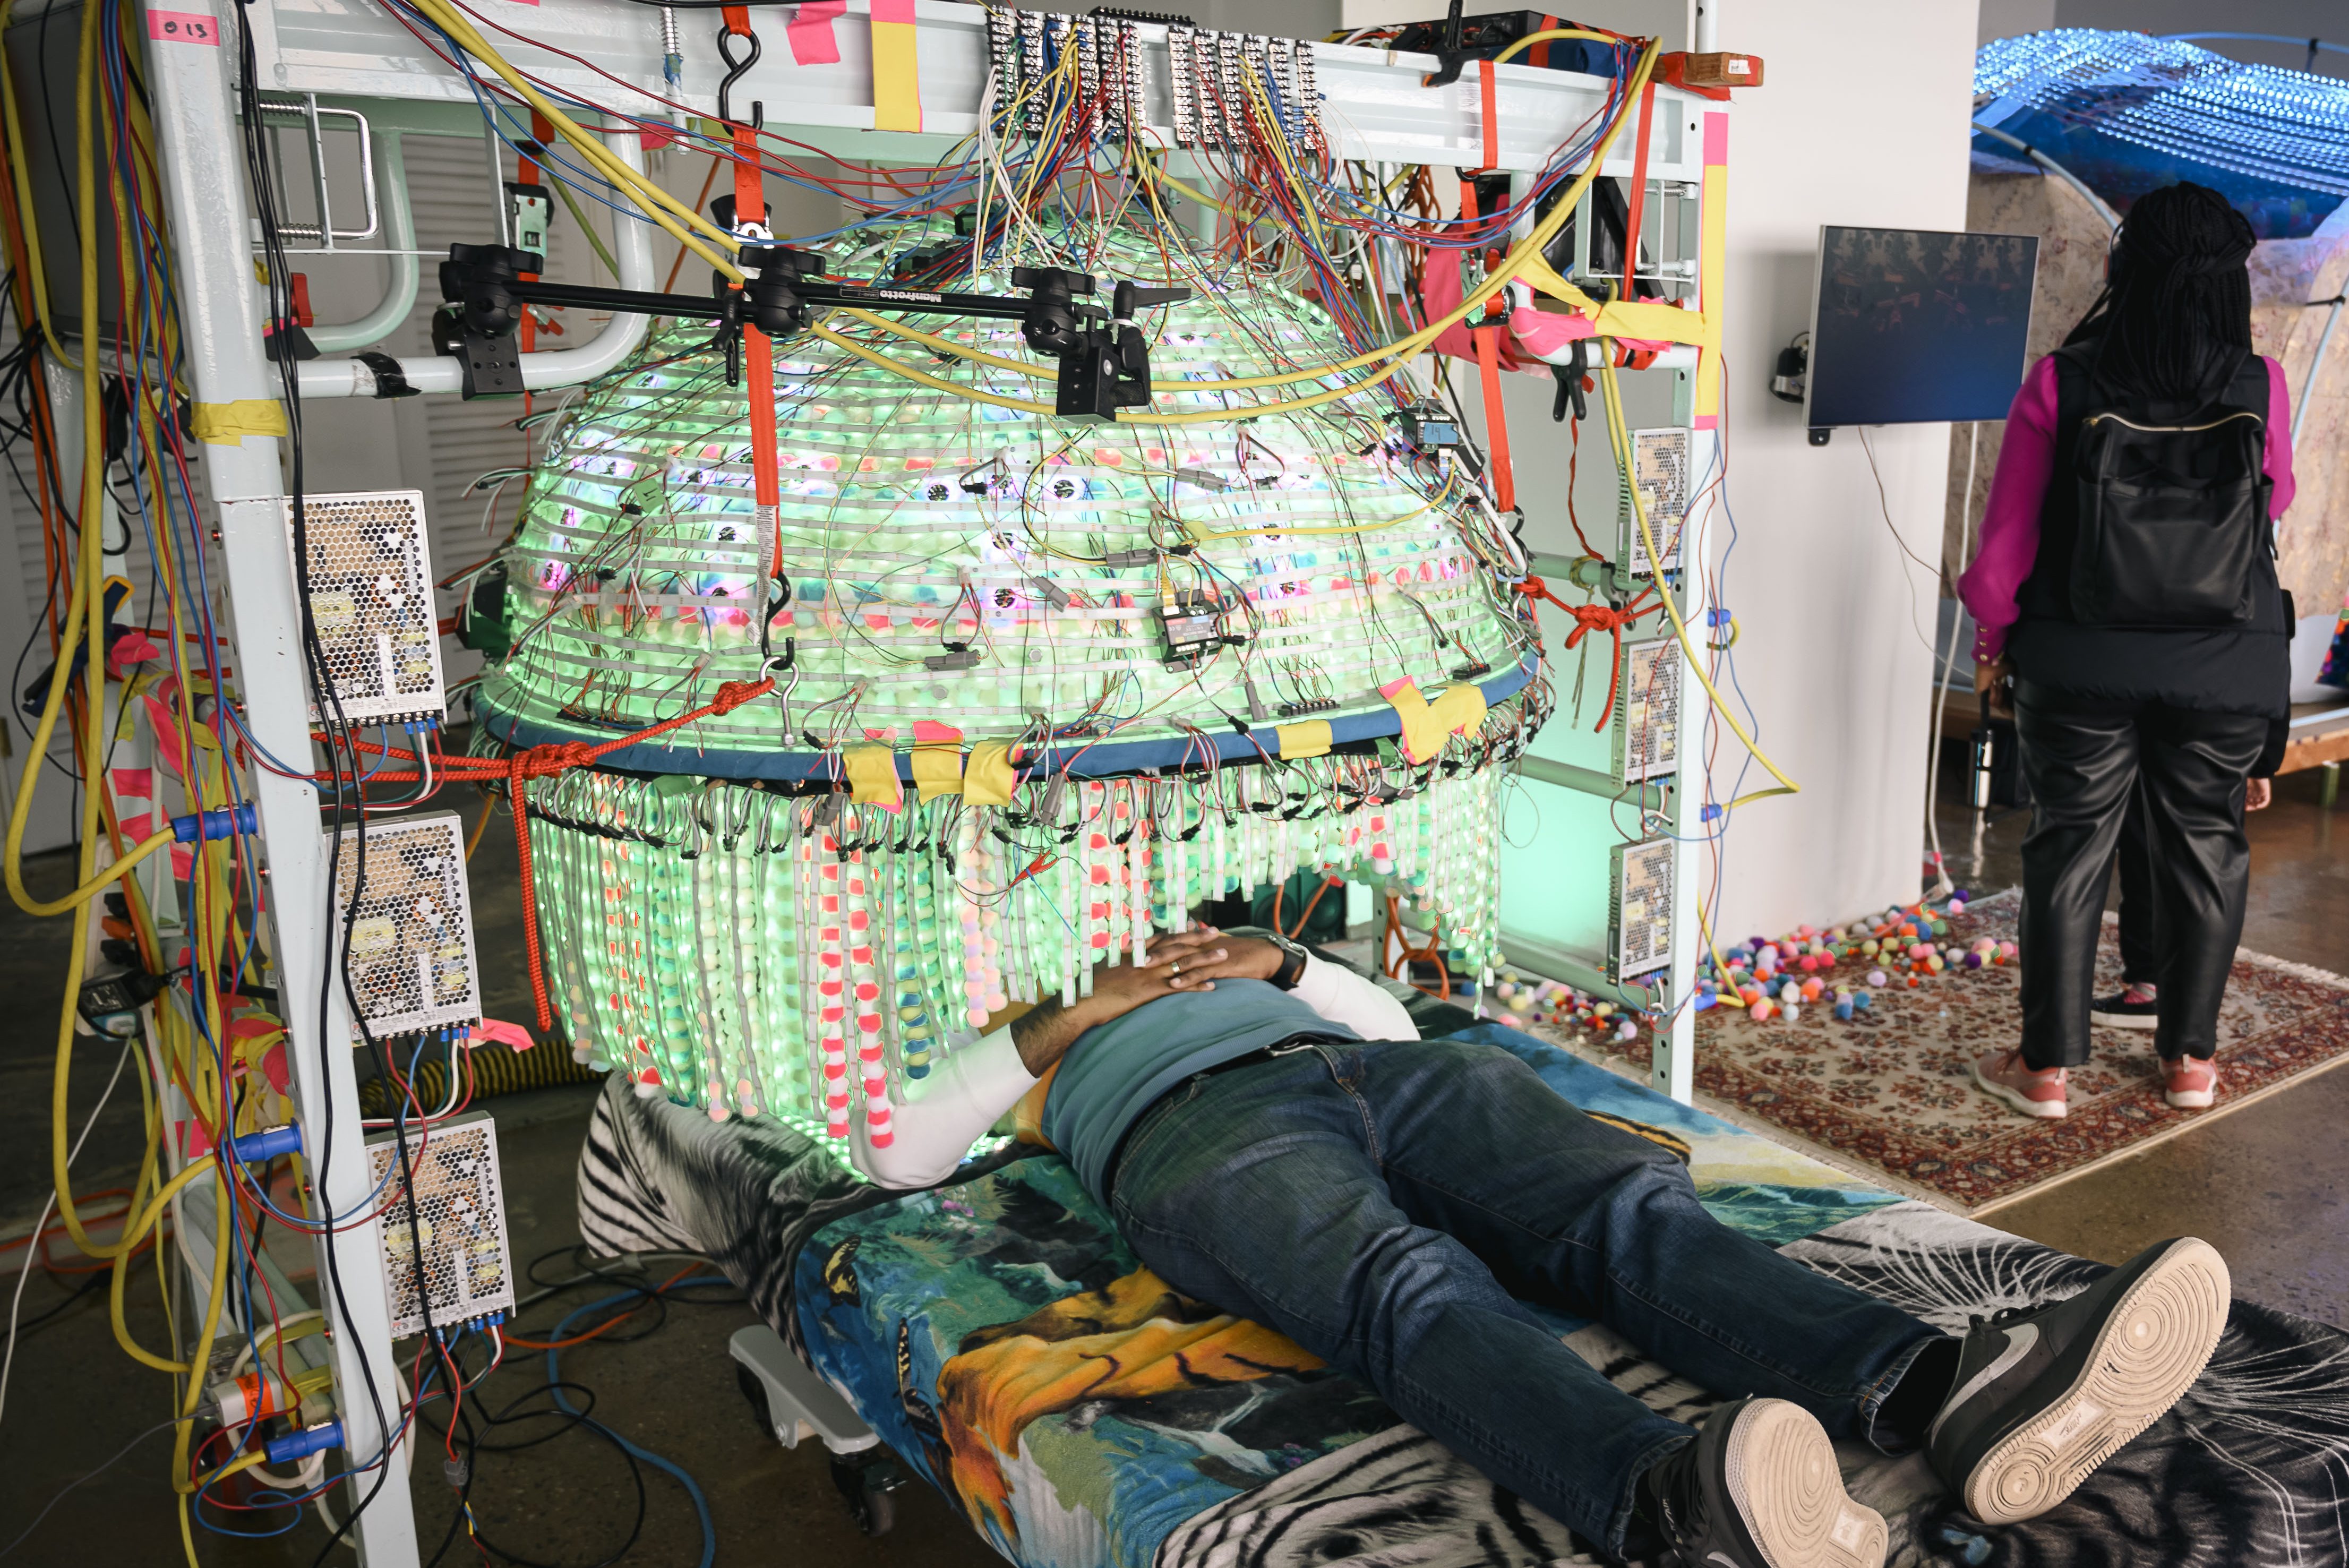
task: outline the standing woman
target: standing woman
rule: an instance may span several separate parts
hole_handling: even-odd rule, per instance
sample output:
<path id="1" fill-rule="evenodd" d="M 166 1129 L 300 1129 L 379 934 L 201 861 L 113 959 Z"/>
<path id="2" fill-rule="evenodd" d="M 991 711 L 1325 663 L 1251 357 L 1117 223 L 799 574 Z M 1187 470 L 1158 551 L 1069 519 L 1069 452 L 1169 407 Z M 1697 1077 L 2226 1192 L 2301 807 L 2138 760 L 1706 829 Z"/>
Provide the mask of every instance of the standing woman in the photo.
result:
<path id="1" fill-rule="evenodd" d="M 2101 912 L 2126 811 L 2141 784 L 2153 894 L 2161 912 L 2156 1038 L 2171 1105 L 2207 1105 L 2214 1089 L 2217 1013 L 2243 921 L 2250 864 L 2243 826 L 2246 784 L 2273 720 L 2287 715 L 2289 609 L 2275 573 L 2271 522 L 2292 500 L 2289 397 L 2280 366 L 2251 350 L 2250 223 L 2211 189 L 2183 182 L 2140 197 L 2116 234 L 2106 289 L 2061 348 L 2032 368 L 2012 408 L 1976 556 L 1959 588 L 1977 624 L 1977 689 L 1996 694 L 2007 680 L 2035 815 L 2023 844 L 2021 1046 L 1982 1056 L 1972 1073 L 1982 1088 L 2031 1116 L 2064 1116 L 2068 1068 L 2085 1064 Z"/>

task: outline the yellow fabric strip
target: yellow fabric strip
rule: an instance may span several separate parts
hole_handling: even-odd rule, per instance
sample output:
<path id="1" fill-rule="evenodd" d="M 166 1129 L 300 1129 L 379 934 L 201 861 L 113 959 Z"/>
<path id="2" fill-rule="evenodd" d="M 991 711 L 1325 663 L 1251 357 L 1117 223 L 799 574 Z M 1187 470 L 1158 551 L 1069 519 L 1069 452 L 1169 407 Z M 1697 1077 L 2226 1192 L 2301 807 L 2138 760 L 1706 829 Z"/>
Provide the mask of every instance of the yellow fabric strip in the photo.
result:
<path id="1" fill-rule="evenodd" d="M 896 772 L 895 748 L 879 742 L 848 746 L 843 753 L 844 766 L 851 784 L 852 800 L 858 804 L 877 805 L 895 811 L 902 803 L 902 794 Z"/>
<path id="2" fill-rule="evenodd" d="M 876 130 L 919 131 L 923 127 L 916 53 L 917 28 L 909 22 L 882 21 L 877 13 L 886 7 L 878 7 L 871 30 Z"/>
<path id="3" fill-rule="evenodd" d="M 1487 712 L 1487 704 L 1479 687 L 1472 682 L 1464 682 L 1445 688 L 1430 705 L 1430 710 L 1445 733 L 1468 734 L 1482 723 Z"/>
<path id="4" fill-rule="evenodd" d="M 913 749 L 911 769 L 919 801 L 927 802 L 938 796 L 959 794 L 962 789 L 962 753 L 958 743 L 942 742 L 934 744 L 918 744 Z"/>
<path id="5" fill-rule="evenodd" d="M 1480 689 L 1471 681 L 1447 687 L 1431 703 L 1406 677 L 1381 689 L 1398 713 L 1402 728 L 1401 744 L 1407 759 L 1415 763 L 1425 763 L 1441 753 L 1447 734 L 1466 732 L 1482 723 L 1488 709 Z"/>
<path id="6" fill-rule="evenodd" d="M 963 774 L 962 793 L 968 805 L 1006 806 L 1012 805 L 1011 792 L 1016 785 L 1016 774 L 1009 760 L 1008 743 L 986 742 L 974 746 Z"/>
<path id="7" fill-rule="evenodd" d="M 1329 721 L 1314 720 L 1277 726 L 1279 756 L 1285 760 L 1317 757 L 1329 753 L 1332 745 L 1332 731 Z"/>
<path id="8" fill-rule="evenodd" d="M 211 444 L 237 444 L 246 436 L 284 437 L 289 433 L 282 404 L 275 399 L 251 399 L 222 403 L 196 403 L 193 408 L 193 431 L 200 441 Z"/>

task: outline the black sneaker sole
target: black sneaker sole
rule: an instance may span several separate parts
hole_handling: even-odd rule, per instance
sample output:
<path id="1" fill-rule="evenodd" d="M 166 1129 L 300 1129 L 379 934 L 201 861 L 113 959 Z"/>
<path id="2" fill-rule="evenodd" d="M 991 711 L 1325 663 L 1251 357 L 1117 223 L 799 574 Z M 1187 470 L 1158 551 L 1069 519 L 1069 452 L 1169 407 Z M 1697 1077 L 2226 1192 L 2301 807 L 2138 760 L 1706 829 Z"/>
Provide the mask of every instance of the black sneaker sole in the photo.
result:
<path id="1" fill-rule="evenodd" d="M 1832 1443 L 1816 1417 L 1787 1401 L 1757 1398 L 1741 1414 L 1723 1455 L 1728 1493 L 1769 1568 L 1882 1568 L 1889 1542 L 1882 1515 L 1851 1500 L 1845 1490 Z"/>
<path id="2" fill-rule="evenodd" d="M 1961 1497 L 1968 1512 L 1986 1524 L 2006 1524 L 2038 1516 L 2059 1504 L 2113 1453 L 2167 1412 L 2198 1378 L 2223 1333 L 2230 1298 L 2230 1276 L 2223 1258 L 2209 1243 L 2190 1238 L 2175 1241 L 2127 1289 L 2110 1312 L 2068 1387 L 2040 1412 L 1990 1448 L 1967 1475 Z"/>

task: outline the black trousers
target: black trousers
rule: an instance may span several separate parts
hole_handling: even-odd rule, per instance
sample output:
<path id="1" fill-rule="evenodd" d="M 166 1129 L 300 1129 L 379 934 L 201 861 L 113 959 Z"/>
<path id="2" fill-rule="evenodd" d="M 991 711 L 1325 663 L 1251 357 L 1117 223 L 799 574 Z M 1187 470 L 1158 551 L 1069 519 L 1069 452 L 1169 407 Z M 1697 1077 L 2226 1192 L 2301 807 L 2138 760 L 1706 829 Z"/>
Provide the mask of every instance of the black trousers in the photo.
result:
<path id="1" fill-rule="evenodd" d="M 2125 982 L 2158 984 L 2160 979 L 2159 911 L 2152 879 L 2152 848 L 2147 826 L 2145 797 L 2141 784 L 2131 790 L 2116 850 L 2119 883 L 2118 939 Z"/>
<path id="2" fill-rule="evenodd" d="M 2242 926 L 2250 868 L 2243 818 L 2244 784 L 2266 739 L 2267 721 L 2261 716 L 2187 710 L 2155 701 L 2114 701 L 2083 698 L 2027 681 L 2017 681 L 2014 701 L 2022 758 L 2034 797 L 2034 819 L 2023 845 L 2024 895 L 2021 936 L 2023 1058 L 2033 1068 L 2076 1065 L 2088 1060 L 2095 952 L 2106 891 L 2132 794 L 2142 794 L 2156 952 L 2160 999 L 2156 1046 L 2165 1057 L 2214 1054 L 2218 1010 Z"/>

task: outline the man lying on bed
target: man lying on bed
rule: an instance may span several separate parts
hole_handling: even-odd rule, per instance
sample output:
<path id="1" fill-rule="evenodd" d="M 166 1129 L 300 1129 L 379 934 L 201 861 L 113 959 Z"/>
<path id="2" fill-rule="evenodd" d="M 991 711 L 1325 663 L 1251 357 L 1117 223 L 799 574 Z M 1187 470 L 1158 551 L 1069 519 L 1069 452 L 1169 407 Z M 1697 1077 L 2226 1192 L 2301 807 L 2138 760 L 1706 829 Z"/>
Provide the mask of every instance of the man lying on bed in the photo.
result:
<path id="1" fill-rule="evenodd" d="M 1065 1008 L 1050 1001 L 944 1062 L 896 1113 L 891 1147 L 854 1139 L 861 1168 L 885 1187 L 926 1186 L 947 1176 L 975 1139 L 1016 1102 L 1105 1205 L 1143 1262 L 1185 1293 L 1268 1325 L 1371 1386 L 1400 1415 L 1610 1553 L 1646 1555 L 1666 1543 L 1702 1568 L 1877 1568 L 1887 1551 L 1884 1521 L 1843 1491 L 1829 1437 L 1861 1438 L 1889 1454 L 1920 1448 L 1977 1520 L 2003 1523 L 2044 1512 L 2182 1395 L 2213 1350 L 2229 1309 L 2229 1273 L 2215 1250 L 2194 1239 L 2158 1245 L 2068 1302 L 1988 1319 L 1956 1339 L 1720 1225 L 1700 1205 L 1684 1168 L 1658 1145 L 1582 1115 L 1506 1050 L 1453 1040 L 1422 1041 L 1402 1006 L 1371 982 L 1286 944 L 1205 929 L 1152 942 L 1148 966 L 1099 969 L 1092 996 Z M 1650 1410 L 1557 1341 L 1518 1298 L 1599 1321 L 1728 1403 L 1695 1431 Z"/>

